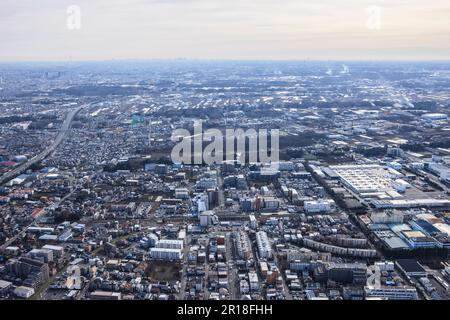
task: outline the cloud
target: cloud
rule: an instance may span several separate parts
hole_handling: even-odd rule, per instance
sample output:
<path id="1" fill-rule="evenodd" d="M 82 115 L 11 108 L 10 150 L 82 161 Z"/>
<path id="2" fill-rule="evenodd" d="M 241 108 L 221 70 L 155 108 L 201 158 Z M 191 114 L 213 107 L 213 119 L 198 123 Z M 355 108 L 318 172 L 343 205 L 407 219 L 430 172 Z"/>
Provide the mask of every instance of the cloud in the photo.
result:
<path id="1" fill-rule="evenodd" d="M 441 59 L 447 57 L 450 50 L 450 27 L 449 23 L 450 3 L 446 0 L 427 1 L 423 0 L 302 0 L 94 0 L 1 0 L 0 5 L 0 40 L 3 48 L 0 52 L 0 60 L 57 60 L 80 59 L 143 58 L 171 58 L 175 57 L 233 59 L 287 59 L 322 58 L 333 59 L 333 54 L 348 58 L 370 59 L 381 56 L 399 59 L 413 55 L 404 48 L 416 48 L 417 55 L 432 59 Z M 81 29 L 76 31 L 66 29 L 66 8 L 70 5 L 78 5 L 81 9 Z M 381 11 L 380 30 L 368 30 L 366 8 L 373 5 L 379 6 Z"/>

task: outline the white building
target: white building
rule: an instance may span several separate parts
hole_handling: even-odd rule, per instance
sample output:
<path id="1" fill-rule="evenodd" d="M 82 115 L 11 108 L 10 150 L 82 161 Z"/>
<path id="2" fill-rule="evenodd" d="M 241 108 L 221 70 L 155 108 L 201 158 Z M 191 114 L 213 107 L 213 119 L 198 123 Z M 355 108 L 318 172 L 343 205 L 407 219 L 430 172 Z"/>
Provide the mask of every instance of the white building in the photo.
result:
<path id="1" fill-rule="evenodd" d="M 390 300 L 417 300 L 418 298 L 417 290 L 415 288 L 407 286 L 400 286 L 396 287 L 392 286 L 366 286 L 364 289 L 366 298 L 386 298 Z"/>
<path id="2" fill-rule="evenodd" d="M 440 179 L 444 181 L 450 181 L 450 168 L 445 165 L 439 163 L 431 162 L 429 163 L 428 164 L 428 169 L 432 172 L 439 176 Z"/>
<path id="3" fill-rule="evenodd" d="M 252 271 L 248 273 L 249 278 L 250 290 L 252 292 L 259 291 L 260 287 L 259 286 L 259 280 L 256 272 Z"/>
<path id="4" fill-rule="evenodd" d="M 35 292 L 33 288 L 24 286 L 19 286 L 14 290 L 14 294 L 18 297 L 26 299 L 30 298 Z"/>
<path id="5" fill-rule="evenodd" d="M 260 258 L 272 258 L 272 250 L 270 242 L 267 235 L 265 231 L 260 231 L 256 233 L 256 235 L 257 245 Z"/>
<path id="6" fill-rule="evenodd" d="M 255 217 L 255 215 L 249 215 L 250 224 L 250 228 L 255 229 L 257 228 L 257 221 Z"/>
<path id="7" fill-rule="evenodd" d="M 364 193 L 381 192 L 389 189 L 392 181 L 389 175 L 392 170 L 386 170 L 378 164 L 366 164 L 362 165 L 359 164 L 355 165 L 343 165 L 329 166 L 339 177 L 341 182 L 349 189 L 359 194 Z"/>
<path id="8" fill-rule="evenodd" d="M 402 179 L 396 179 L 393 183 L 392 185 L 398 193 L 399 192 L 404 193 L 406 190 L 407 189 L 411 187 L 411 186 L 409 183 Z"/>
<path id="9" fill-rule="evenodd" d="M 371 212 L 370 217 L 371 221 L 376 224 L 384 224 L 399 223 L 403 223 L 404 219 L 404 214 L 401 212 Z"/>
<path id="10" fill-rule="evenodd" d="M 162 239 L 158 241 L 157 242 L 155 246 L 156 248 L 175 249 L 183 249 L 183 241 L 181 240 L 166 239 Z"/>
<path id="11" fill-rule="evenodd" d="M 381 271 L 394 271 L 395 267 L 394 263 L 391 261 L 382 261 L 380 262 L 375 262 L 375 267 L 379 269 Z"/>
<path id="12" fill-rule="evenodd" d="M 279 199 L 272 197 L 264 197 L 263 199 L 264 205 L 264 209 L 272 211 L 278 209 L 280 205 L 280 203 Z"/>
<path id="13" fill-rule="evenodd" d="M 422 115 L 422 118 L 427 121 L 445 120 L 448 118 L 446 114 L 440 113 L 427 113 Z"/>
<path id="14" fill-rule="evenodd" d="M 304 209 L 306 213 L 327 213 L 331 211 L 335 208 L 335 204 L 334 200 L 328 199 L 326 200 L 317 200 L 305 201 L 304 204 Z"/>
<path id="15" fill-rule="evenodd" d="M 178 188 L 176 189 L 175 190 L 175 198 L 178 199 L 188 199 L 189 197 L 189 193 L 188 189 L 184 188 Z"/>
<path id="16" fill-rule="evenodd" d="M 64 252 L 64 247 L 55 245 L 45 245 L 41 248 L 43 249 L 47 249 L 52 251 L 55 258 L 61 258 L 63 256 Z"/>

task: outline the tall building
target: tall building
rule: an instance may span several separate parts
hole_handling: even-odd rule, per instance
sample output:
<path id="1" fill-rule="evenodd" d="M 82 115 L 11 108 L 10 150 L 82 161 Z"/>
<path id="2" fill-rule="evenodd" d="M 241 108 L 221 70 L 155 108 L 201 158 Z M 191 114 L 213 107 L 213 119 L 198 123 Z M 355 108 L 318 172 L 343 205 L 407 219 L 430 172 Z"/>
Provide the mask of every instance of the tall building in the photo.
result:
<path id="1" fill-rule="evenodd" d="M 12 260 L 7 266 L 7 270 L 23 280 L 24 285 L 35 288 L 47 281 L 49 278 L 49 268 L 47 263 L 29 258 L 25 257 L 21 257 L 17 260 Z"/>

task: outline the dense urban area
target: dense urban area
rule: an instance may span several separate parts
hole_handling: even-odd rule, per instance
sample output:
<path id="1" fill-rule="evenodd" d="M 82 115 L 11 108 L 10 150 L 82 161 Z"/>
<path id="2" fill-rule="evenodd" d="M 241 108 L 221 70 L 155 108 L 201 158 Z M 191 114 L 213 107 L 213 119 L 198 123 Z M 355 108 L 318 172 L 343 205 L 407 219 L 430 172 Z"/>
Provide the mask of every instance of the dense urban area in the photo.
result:
<path id="1" fill-rule="evenodd" d="M 87 300 L 445 300 L 450 299 L 450 124 L 450 63 L 350 62 L 225 62 L 175 60 L 150 62 L 132 61 L 0 64 L 0 299 Z M 201 120 L 205 129 L 279 130 L 279 161 L 266 172 L 268 163 L 249 162 L 247 153 L 209 165 L 172 162 L 173 131 L 182 128 L 192 131 L 194 122 Z"/>

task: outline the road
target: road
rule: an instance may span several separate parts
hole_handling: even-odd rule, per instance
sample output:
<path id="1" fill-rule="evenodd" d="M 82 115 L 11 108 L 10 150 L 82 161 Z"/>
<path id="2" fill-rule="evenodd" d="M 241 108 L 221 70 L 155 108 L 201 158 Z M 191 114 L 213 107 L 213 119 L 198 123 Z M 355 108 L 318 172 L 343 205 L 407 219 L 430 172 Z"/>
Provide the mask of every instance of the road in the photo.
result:
<path id="1" fill-rule="evenodd" d="M 186 240 L 186 244 L 183 249 L 182 269 L 182 275 L 180 285 L 180 291 L 178 295 L 178 300 L 182 300 L 185 299 L 185 295 L 187 276 L 188 259 L 188 255 L 190 246 L 189 247 L 190 239 L 190 235 L 187 235 Z"/>
<path id="2" fill-rule="evenodd" d="M 224 180 L 222 176 L 222 172 L 220 168 L 217 169 L 218 183 L 218 187 L 219 193 L 218 206 L 219 208 L 223 208 L 225 203 L 224 190 L 223 186 L 224 184 Z"/>
<path id="3" fill-rule="evenodd" d="M 230 232 L 226 232 L 225 237 L 226 235 L 226 259 L 228 267 L 229 290 L 231 300 L 238 300 L 240 296 L 237 271 L 235 266 L 233 262 L 235 261 L 233 258 L 233 250 L 234 244 L 231 235 L 233 234 Z"/>
<path id="4" fill-rule="evenodd" d="M 33 164 L 37 163 L 41 161 L 51 153 L 61 143 L 65 136 L 75 116 L 84 106 L 81 106 L 77 108 L 70 111 L 67 116 L 54 142 L 47 148 L 39 154 L 20 166 L 11 171 L 4 175 L 0 179 L 0 185 L 9 180 L 13 177 L 19 174 L 28 168 Z M 12 238 L 8 240 L 0 247 L 0 251 L 2 251 L 11 244 L 26 233 L 27 228 L 34 225 L 36 221 L 34 221 L 27 226 L 19 233 Z M 75 190 L 75 188 L 70 192 L 58 202 L 52 205 L 53 208 L 58 206 L 70 196 L 72 195 Z M 46 208 L 46 210 L 50 208 Z"/>
<path id="5" fill-rule="evenodd" d="M 52 144 L 51 144 L 44 150 L 29 160 L 3 175 L 0 179 L 0 186 L 17 176 L 26 170 L 32 165 L 38 163 L 44 159 L 52 152 L 53 152 L 62 141 L 66 135 L 76 114 L 85 106 L 80 106 L 75 109 L 71 110 L 67 115 L 62 125 L 58 134 Z"/>

